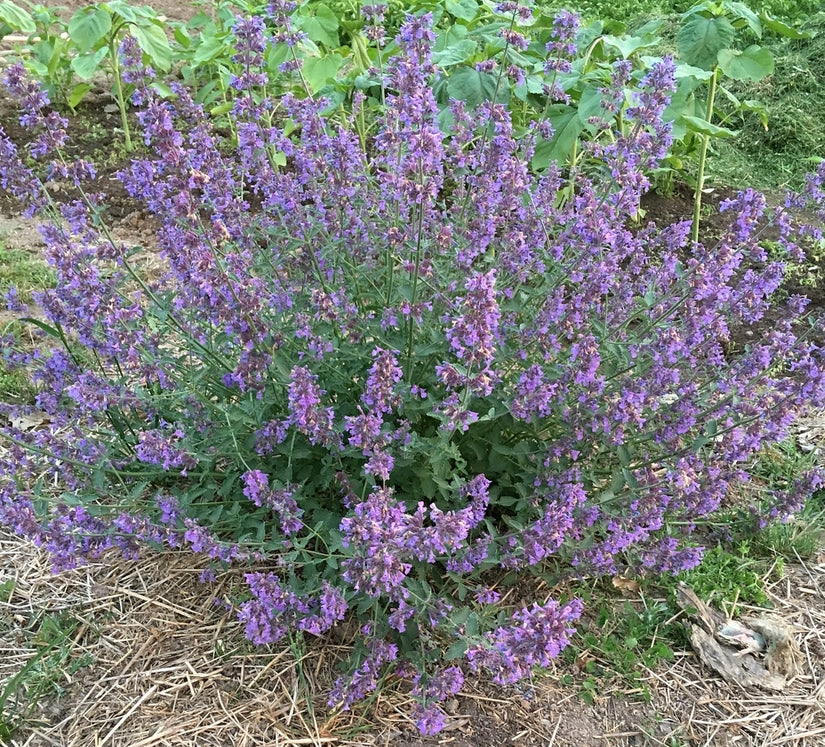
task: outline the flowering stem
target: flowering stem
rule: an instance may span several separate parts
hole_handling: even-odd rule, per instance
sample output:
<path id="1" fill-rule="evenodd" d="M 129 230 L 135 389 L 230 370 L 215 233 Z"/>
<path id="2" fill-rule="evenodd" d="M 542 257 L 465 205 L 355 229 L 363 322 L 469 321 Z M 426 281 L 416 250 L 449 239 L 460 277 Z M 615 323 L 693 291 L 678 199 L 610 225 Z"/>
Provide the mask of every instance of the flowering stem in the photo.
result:
<path id="1" fill-rule="evenodd" d="M 408 331 L 407 351 L 406 372 L 405 377 L 408 383 L 412 385 L 412 371 L 415 319 L 414 319 L 422 251 L 422 234 L 424 207 L 419 202 L 415 259 L 413 271 L 410 310 L 408 321 L 409 326 Z"/>

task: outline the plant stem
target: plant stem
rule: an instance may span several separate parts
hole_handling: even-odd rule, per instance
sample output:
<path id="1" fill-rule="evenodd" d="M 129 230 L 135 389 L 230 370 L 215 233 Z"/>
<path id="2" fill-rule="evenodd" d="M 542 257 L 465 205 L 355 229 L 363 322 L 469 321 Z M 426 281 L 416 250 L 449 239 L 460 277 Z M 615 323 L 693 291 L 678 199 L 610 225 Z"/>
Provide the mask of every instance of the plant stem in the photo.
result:
<path id="1" fill-rule="evenodd" d="M 133 149 L 130 130 L 127 117 L 127 113 L 120 68 L 115 34 L 113 34 L 110 41 L 110 55 L 112 62 L 112 68 L 114 79 L 117 102 L 121 117 L 122 127 L 124 134 L 124 144 L 127 152 L 131 152 Z"/>
<path id="2" fill-rule="evenodd" d="M 694 205 L 691 240 L 694 245 L 698 242 L 703 189 L 704 185 L 706 159 L 710 138 L 710 134 L 703 135 L 699 158 L 697 181 L 694 196 Z M 710 125 L 713 115 L 713 111 L 717 82 L 718 67 L 714 67 L 710 83 L 705 119 Z"/>

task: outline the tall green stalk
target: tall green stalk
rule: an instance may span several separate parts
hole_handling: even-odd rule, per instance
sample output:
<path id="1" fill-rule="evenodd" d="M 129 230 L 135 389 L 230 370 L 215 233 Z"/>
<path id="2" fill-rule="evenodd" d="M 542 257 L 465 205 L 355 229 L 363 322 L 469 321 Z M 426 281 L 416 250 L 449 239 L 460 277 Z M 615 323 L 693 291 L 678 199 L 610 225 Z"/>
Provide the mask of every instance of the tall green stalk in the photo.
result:
<path id="1" fill-rule="evenodd" d="M 115 32 L 111 37 L 109 47 L 110 56 L 112 63 L 112 70 L 114 79 L 116 96 L 121 118 L 122 127 L 124 135 L 124 144 L 127 152 L 133 151 L 133 147 L 127 115 L 127 107 L 123 89 L 123 85 L 120 68 L 117 40 L 117 33 Z"/>
<path id="2" fill-rule="evenodd" d="M 694 206 L 691 238 L 694 245 L 698 242 L 702 196 L 704 185 L 706 159 L 711 134 L 707 133 L 702 136 L 699 158 L 697 181 L 694 196 Z M 712 120 L 717 83 L 718 66 L 714 66 L 713 73 L 709 83 L 709 91 L 705 119 L 710 124 Z"/>

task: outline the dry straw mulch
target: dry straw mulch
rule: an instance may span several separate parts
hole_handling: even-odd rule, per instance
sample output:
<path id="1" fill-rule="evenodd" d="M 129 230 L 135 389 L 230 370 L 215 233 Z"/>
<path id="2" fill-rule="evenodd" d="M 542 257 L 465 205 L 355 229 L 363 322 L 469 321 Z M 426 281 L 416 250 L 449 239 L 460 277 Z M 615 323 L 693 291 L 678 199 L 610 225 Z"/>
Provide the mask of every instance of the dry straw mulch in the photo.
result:
<path id="1" fill-rule="evenodd" d="M 557 747 L 660 745 L 825 747 L 825 556 L 789 567 L 785 577 L 770 588 L 774 609 L 793 629 L 803 655 L 802 671 L 779 695 L 741 689 L 724 683 L 689 652 L 680 653 L 672 665 L 644 673 L 653 695 L 650 704 L 604 695 L 592 706 L 583 706 L 574 689 L 559 686 L 559 672 L 536 681 L 534 691 L 502 691 L 473 678 L 467 693 L 447 705 L 452 717 L 448 730 L 433 739 L 418 738 L 408 718 L 410 700 L 403 690 L 391 686 L 368 706 L 364 715 L 332 714 L 323 703 L 343 650 L 340 636 L 266 651 L 248 645 L 227 603 L 237 577 L 227 573 L 213 585 L 202 584 L 190 556 L 174 553 L 160 554 L 132 563 L 113 558 L 55 576 L 45 553 L 8 533 L 0 534 L 0 585 L 13 578 L 13 591 L 0 593 L 0 689 L 32 657 L 47 620 L 59 620 L 70 634 L 63 645 L 70 650 L 59 666 L 48 669 L 50 687 L 12 742 L 13 747 L 176 747 L 308 745 L 449 745 L 471 747 L 497 743 Z M 85 661 L 89 663 L 71 674 L 72 662 Z M 741 614 L 758 614 L 759 610 L 746 609 Z"/>

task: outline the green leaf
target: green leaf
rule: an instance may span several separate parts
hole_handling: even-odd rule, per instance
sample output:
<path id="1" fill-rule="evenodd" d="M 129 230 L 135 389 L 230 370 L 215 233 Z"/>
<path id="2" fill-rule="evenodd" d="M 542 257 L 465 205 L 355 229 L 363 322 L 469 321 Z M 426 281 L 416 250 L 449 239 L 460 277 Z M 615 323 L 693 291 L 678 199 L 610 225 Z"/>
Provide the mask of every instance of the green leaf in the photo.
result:
<path id="1" fill-rule="evenodd" d="M 151 7 L 147 5 L 137 5 L 121 0 L 111 0 L 107 3 L 100 3 L 101 7 L 106 7 L 110 12 L 118 15 L 125 21 L 129 23 L 141 23 L 145 21 L 159 22 L 157 12 Z"/>
<path id="2" fill-rule="evenodd" d="M 755 100 L 746 100 L 742 102 L 740 107 L 742 111 L 752 111 L 759 117 L 764 129 L 768 130 L 769 113 L 768 109 L 761 101 Z"/>
<path id="3" fill-rule="evenodd" d="M 774 67 L 774 60 L 770 51 L 757 45 L 751 45 L 741 52 L 733 49 L 723 49 L 718 54 L 718 60 L 721 70 L 730 78 L 740 81 L 758 81 L 773 73 Z"/>
<path id="4" fill-rule="evenodd" d="M 336 14 L 326 5 L 314 6 L 314 15 L 300 16 L 296 19 L 296 25 L 307 34 L 308 38 L 314 42 L 323 44 L 330 49 L 337 48 L 339 44 L 338 28 L 339 24 Z"/>
<path id="5" fill-rule="evenodd" d="M 322 89 L 328 83 L 334 81 L 337 73 L 343 63 L 343 59 L 337 52 L 319 57 L 310 57 L 305 59 L 302 70 L 305 78 L 313 92 L 316 93 Z"/>
<path id="6" fill-rule="evenodd" d="M 582 91 L 577 108 L 578 117 L 583 126 L 594 132 L 596 128 L 589 124 L 588 120 L 594 117 L 602 118 L 603 119 L 608 117 L 608 113 L 602 106 L 604 96 L 599 87 L 593 84 L 587 84 Z M 613 115 L 609 115 L 609 119 L 613 120 Z"/>
<path id="7" fill-rule="evenodd" d="M 479 3 L 475 0 L 445 0 L 444 6 L 448 13 L 461 20 L 470 21 L 474 20 L 479 10 Z"/>
<path id="8" fill-rule="evenodd" d="M 90 6 L 79 10 L 70 19 L 67 30 L 70 38 L 74 41 L 81 53 L 87 52 L 96 44 L 110 31 L 112 26 L 110 14 L 105 8 Z"/>
<path id="9" fill-rule="evenodd" d="M 450 661 L 463 658 L 468 650 L 469 645 L 467 639 L 463 639 L 455 642 L 449 646 L 444 656 L 445 660 Z"/>
<path id="10" fill-rule="evenodd" d="M 129 23 L 136 23 L 138 20 L 138 16 L 134 9 L 127 3 L 120 0 L 111 0 L 106 6 L 110 12 L 119 16 L 120 18 Z"/>
<path id="11" fill-rule="evenodd" d="M 155 67 L 167 72 L 171 68 L 172 58 L 172 50 L 163 28 L 154 24 L 132 26 L 131 31 L 137 40 L 140 47 L 149 57 Z"/>
<path id="12" fill-rule="evenodd" d="M 694 15 L 682 26 L 677 34 L 677 46 L 682 60 L 688 64 L 708 70 L 713 69 L 717 63 L 717 56 L 720 51 L 729 47 L 735 38 L 735 28 L 726 18 L 720 17 L 706 18 L 702 16 Z"/>
<path id="13" fill-rule="evenodd" d="M 170 98 L 174 95 L 172 89 L 170 85 L 164 82 L 155 80 L 151 85 L 152 89 L 156 91 L 161 97 L 166 99 Z"/>
<path id="14" fill-rule="evenodd" d="M 85 82 L 81 82 L 73 86 L 66 100 L 69 107 L 74 110 L 82 100 L 86 93 L 91 89 L 91 85 Z"/>
<path id="15" fill-rule="evenodd" d="M 554 104 L 548 108 L 548 119 L 554 127 L 554 136 L 550 141 L 543 140 L 536 147 L 532 161 L 533 168 L 540 170 L 546 168 L 552 160 L 564 164 L 571 154 L 583 127 L 576 108 L 562 104 Z"/>
<path id="16" fill-rule="evenodd" d="M 22 8 L 7 0 L 7 1 L 0 3 L 0 20 L 15 30 L 25 34 L 33 34 L 36 30 L 36 26 L 32 15 Z"/>
<path id="17" fill-rule="evenodd" d="M 228 101 L 220 104 L 214 107 L 209 110 L 210 115 L 214 117 L 219 116 L 226 114 L 232 110 L 234 106 L 234 102 Z"/>
<path id="18" fill-rule="evenodd" d="M 676 64 L 675 76 L 678 82 L 679 81 L 684 78 L 692 78 L 698 81 L 708 81 L 713 75 L 712 71 L 700 68 L 680 62 Z"/>
<path id="19" fill-rule="evenodd" d="M 600 37 L 604 30 L 604 23 L 600 20 L 598 20 L 593 23 L 579 32 L 576 41 L 577 46 L 579 50 L 584 50 L 588 47 Z"/>
<path id="20" fill-rule="evenodd" d="M 726 139 L 734 137 L 738 134 L 738 131 L 731 130 L 727 128 L 715 125 L 700 117 L 686 115 L 682 115 L 681 118 L 686 125 L 688 130 L 713 137 Z"/>
<path id="21" fill-rule="evenodd" d="M 609 35 L 602 36 L 603 43 L 618 50 L 624 59 L 630 58 L 633 54 L 639 50 L 654 46 L 660 42 L 660 38 L 652 36 L 642 37 L 637 36 L 627 37 L 620 37 Z"/>
<path id="22" fill-rule="evenodd" d="M 469 59 L 476 50 L 477 44 L 471 39 L 462 39 L 452 40 L 440 49 L 438 41 L 442 41 L 440 36 L 433 51 L 433 62 L 440 67 L 444 68 L 450 65 L 456 65 Z"/>
<path id="23" fill-rule="evenodd" d="M 452 98 L 466 102 L 469 108 L 474 108 L 484 101 L 492 101 L 496 94 L 497 82 L 497 77 L 488 73 L 479 71 L 474 68 L 464 67 L 452 73 L 447 82 L 447 93 Z M 505 87 L 501 87 L 498 91 L 497 98 L 500 103 L 505 103 L 510 91 Z"/>
<path id="24" fill-rule="evenodd" d="M 176 43 L 186 50 L 191 46 L 193 40 L 184 27 L 179 25 L 174 27 L 173 32 L 173 37 Z"/>
<path id="25" fill-rule="evenodd" d="M 35 318 L 23 317 L 19 321 L 32 324 L 51 336 L 56 338 L 62 342 L 65 338 L 64 334 L 57 328 L 51 326 L 40 320 Z"/>
<path id="26" fill-rule="evenodd" d="M 765 28 L 779 35 L 792 39 L 807 39 L 812 38 L 813 34 L 809 32 L 800 30 L 788 25 L 777 19 L 773 18 L 767 13 L 763 11 L 758 15 Z"/>
<path id="27" fill-rule="evenodd" d="M 743 19 L 756 36 L 761 38 L 762 32 L 762 25 L 759 16 L 755 13 L 743 3 L 735 1 L 727 0 L 724 7 L 728 14 L 732 15 L 739 19 Z"/>
<path id="28" fill-rule="evenodd" d="M 479 627 L 479 619 L 477 613 L 472 612 L 469 616 L 467 621 L 465 625 L 465 632 L 468 637 L 473 637 L 478 635 Z"/>
<path id="29" fill-rule="evenodd" d="M 212 36 L 206 37 L 202 37 L 196 48 L 192 60 L 197 64 L 203 64 L 225 54 L 228 48 L 226 44 L 222 39 Z"/>
<path id="30" fill-rule="evenodd" d="M 71 61 L 70 65 L 79 78 L 85 81 L 90 80 L 99 69 L 101 61 L 109 54 L 109 48 L 105 46 L 99 49 L 95 52 L 74 57 Z"/>

